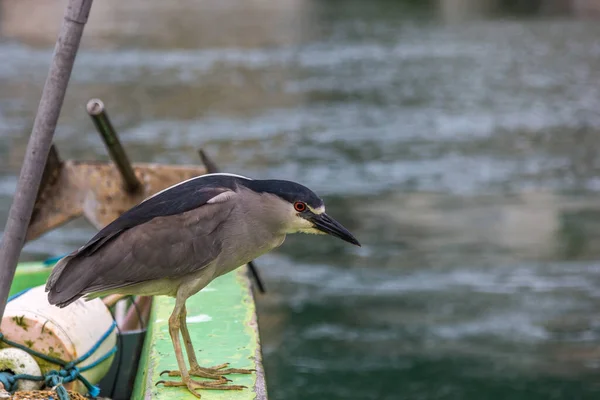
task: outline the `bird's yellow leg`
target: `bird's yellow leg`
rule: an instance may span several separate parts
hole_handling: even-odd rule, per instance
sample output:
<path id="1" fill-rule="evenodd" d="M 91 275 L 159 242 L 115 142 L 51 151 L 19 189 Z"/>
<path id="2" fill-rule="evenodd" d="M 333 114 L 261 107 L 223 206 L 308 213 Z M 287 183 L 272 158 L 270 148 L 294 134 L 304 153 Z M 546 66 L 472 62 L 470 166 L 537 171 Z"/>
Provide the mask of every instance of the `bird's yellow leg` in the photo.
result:
<path id="1" fill-rule="evenodd" d="M 180 324 L 181 332 L 184 342 L 190 365 L 189 375 L 192 375 L 211 379 L 224 380 L 229 381 L 222 375 L 233 374 L 250 374 L 255 370 L 251 369 L 245 369 L 225 368 L 230 364 L 226 363 L 211 367 L 201 367 L 198 363 L 196 356 L 188 330 L 186 318 L 187 312 L 184 304 L 180 317 Z M 180 375 L 179 371 L 168 371 L 169 376 L 178 376 Z"/>
<path id="2" fill-rule="evenodd" d="M 157 385 L 161 383 L 168 387 L 175 387 L 186 386 L 190 392 L 198 398 L 202 398 L 200 394 L 195 391 L 198 389 L 237 390 L 241 390 L 245 388 L 244 386 L 226 385 L 227 380 L 223 379 L 216 381 L 199 382 L 191 379 L 186 367 L 179 337 L 179 333 L 181 328 L 180 321 L 180 316 L 185 306 L 185 298 L 181 299 L 177 296 L 175 307 L 169 319 L 169 332 L 172 340 L 177 361 L 181 377 L 181 381 L 160 381 L 155 384 Z"/>

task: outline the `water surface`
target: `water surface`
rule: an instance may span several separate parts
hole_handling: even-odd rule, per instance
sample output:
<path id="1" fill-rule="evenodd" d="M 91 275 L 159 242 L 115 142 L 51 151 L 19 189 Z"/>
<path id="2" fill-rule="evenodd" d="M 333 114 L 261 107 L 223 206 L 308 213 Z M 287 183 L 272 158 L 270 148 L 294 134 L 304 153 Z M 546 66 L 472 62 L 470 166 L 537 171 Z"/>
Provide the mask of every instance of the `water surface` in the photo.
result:
<path id="1" fill-rule="evenodd" d="M 310 186 L 325 199 L 328 212 L 344 223 L 364 245 L 359 249 L 337 240 L 302 236 L 289 237 L 281 248 L 257 261 L 270 293 L 257 297 L 269 392 L 272 399 L 595 399 L 599 396 L 600 254 L 600 22 L 585 10 L 494 9 L 485 2 L 425 2 L 329 2 L 290 0 L 279 2 L 179 2 L 105 0 L 94 4 L 54 140 L 63 158 L 109 159 L 84 107 L 90 97 L 103 99 L 132 159 L 142 162 L 198 163 L 196 148 L 203 147 L 227 171 L 255 177 L 292 179 Z M 48 66 L 62 9 L 25 0 L 2 0 L 0 16 L 0 220 L 4 225 Z M 21 259 L 41 259 L 73 250 L 95 233 L 86 221 L 75 221 L 27 245 Z"/>

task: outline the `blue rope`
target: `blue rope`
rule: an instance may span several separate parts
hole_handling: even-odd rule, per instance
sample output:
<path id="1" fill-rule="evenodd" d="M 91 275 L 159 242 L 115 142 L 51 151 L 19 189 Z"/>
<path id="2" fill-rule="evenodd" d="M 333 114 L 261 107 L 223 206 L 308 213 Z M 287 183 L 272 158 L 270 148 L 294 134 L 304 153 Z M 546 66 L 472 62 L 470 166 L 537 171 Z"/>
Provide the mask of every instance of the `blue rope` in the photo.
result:
<path id="1" fill-rule="evenodd" d="M 2 383 L 5 389 L 5 390 L 10 391 L 15 383 L 14 375 L 12 373 L 8 372 L 0 372 L 0 383 Z"/>
<path id="2" fill-rule="evenodd" d="M 43 354 L 22 345 L 8 340 L 0 331 L 0 341 L 5 343 L 12 347 L 18 348 L 51 363 L 61 366 L 62 368 L 58 370 L 50 370 L 43 376 L 36 376 L 24 374 L 13 375 L 9 373 L 0 373 L 0 382 L 4 384 L 5 389 L 10 392 L 14 391 L 16 381 L 20 379 L 39 381 L 44 381 L 46 386 L 55 388 L 60 400 L 69 400 L 68 393 L 62 384 L 71 382 L 75 380 L 80 380 L 86 387 L 92 397 L 97 397 L 100 392 L 100 388 L 90 383 L 81 373 L 93 368 L 108 358 L 117 351 L 116 345 L 101 357 L 89 365 L 79 368 L 76 365 L 84 361 L 92 355 L 110 335 L 117 325 L 113 319 L 111 326 L 95 344 L 93 347 L 80 357 L 75 360 L 68 362 Z"/>
<path id="3" fill-rule="evenodd" d="M 68 255 L 69 254 L 64 254 L 64 255 L 48 258 L 47 259 L 43 261 L 43 265 L 48 266 L 49 266 L 58 262 L 59 260 Z"/>

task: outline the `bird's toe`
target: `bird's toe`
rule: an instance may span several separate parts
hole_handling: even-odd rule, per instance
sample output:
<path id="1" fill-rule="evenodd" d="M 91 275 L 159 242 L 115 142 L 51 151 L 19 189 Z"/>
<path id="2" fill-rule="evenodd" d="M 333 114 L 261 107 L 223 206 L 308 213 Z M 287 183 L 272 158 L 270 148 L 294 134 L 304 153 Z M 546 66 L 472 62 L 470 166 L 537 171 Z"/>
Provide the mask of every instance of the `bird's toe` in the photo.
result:
<path id="1" fill-rule="evenodd" d="M 162 384 L 166 387 L 186 387 L 192 394 L 198 398 L 201 398 L 201 395 L 196 390 L 242 390 L 248 387 L 241 385 L 229 385 L 227 384 L 229 381 L 225 379 L 221 379 L 216 381 L 207 381 L 199 382 L 188 377 L 178 381 L 168 380 L 170 381 L 163 380 L 157 381 L 156 386 Z"/>
<path id="2" fill-rule="evenodd" d="M 248 369 L 226 368 L 230 363 L 225 363 L 217 366 L 207 368 L 197 365 L 193 365 L 189 372 L 191 375 L 203 377 L 213 379 L 227 379 L 222 375 L 233 374 L 250 374 L 256 370 L 252 369 Z"/>

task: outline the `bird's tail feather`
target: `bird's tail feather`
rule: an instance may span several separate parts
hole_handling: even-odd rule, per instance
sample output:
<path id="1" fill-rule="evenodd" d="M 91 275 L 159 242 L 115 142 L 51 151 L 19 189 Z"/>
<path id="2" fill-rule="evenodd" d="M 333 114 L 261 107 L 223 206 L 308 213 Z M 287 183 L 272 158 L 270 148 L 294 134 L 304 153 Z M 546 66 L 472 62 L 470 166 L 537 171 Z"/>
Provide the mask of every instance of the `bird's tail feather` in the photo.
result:
<path id="1" fill-rule="evenodd" d="M 62 258 L 54 267 L 46 283 L 45 290 L 48 294 L 48 300 L 50 304 L 60 307 L 64 307 L 70 304 L 86 294 L 83 289 L 89 284 L 90 276 L 87 274 L 73 274 L 73 268 L 79 269 L 82 263 L 86 263 L 89 259 L 80 256 L 76 251 Z M 92 267 L 94 265 L 86 265 L 87 268 Z"/>
<path id="2" fill-rule="evenodd" d="M 51 273 L 46 283 L 45 287 L 45 291 L 47 292 L 51 291 L 54 286 L 70 260 L 74 257 L 74 254 L 69 254 L 58 261 L 53 268 Z"/>

